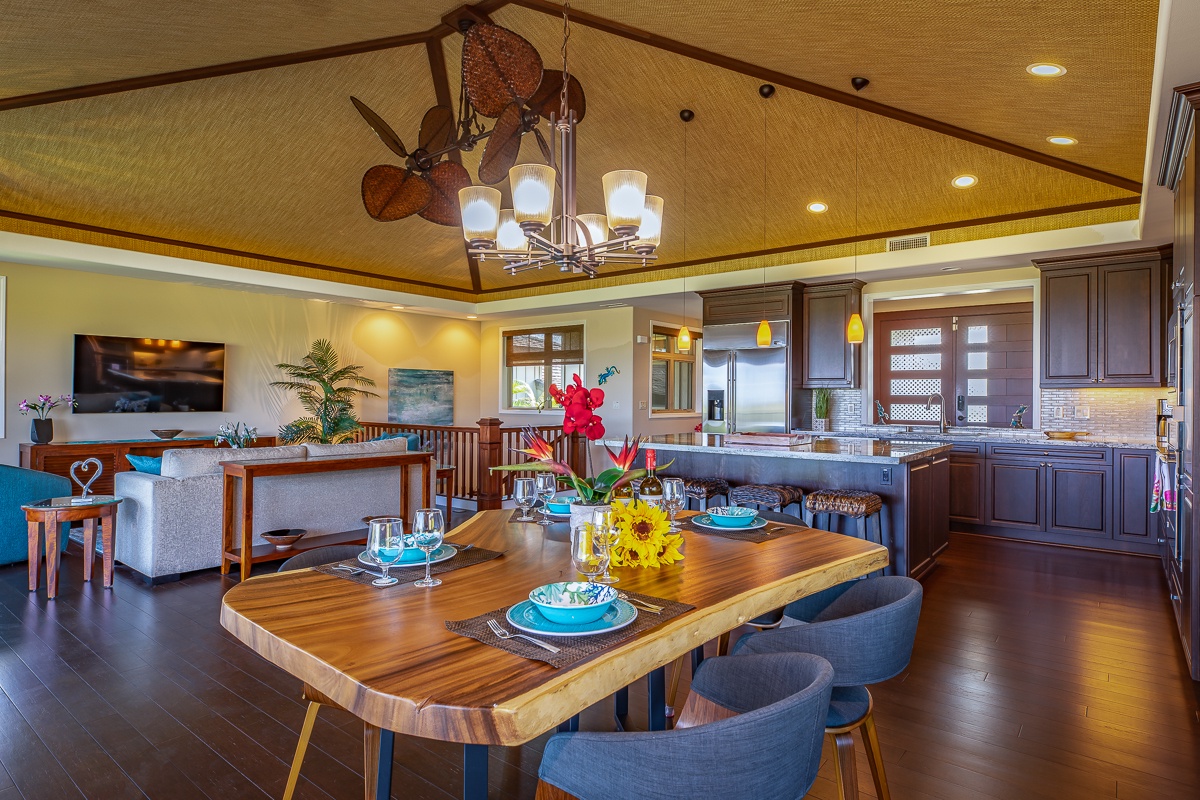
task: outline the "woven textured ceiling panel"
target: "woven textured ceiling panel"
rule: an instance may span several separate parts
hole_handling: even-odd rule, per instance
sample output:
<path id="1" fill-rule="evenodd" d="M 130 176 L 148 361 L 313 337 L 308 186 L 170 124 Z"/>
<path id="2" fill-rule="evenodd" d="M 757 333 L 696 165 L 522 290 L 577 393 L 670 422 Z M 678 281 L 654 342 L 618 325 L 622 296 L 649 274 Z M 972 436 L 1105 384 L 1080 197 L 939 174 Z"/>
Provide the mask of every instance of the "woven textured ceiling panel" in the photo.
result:
<path id="1" fill-rule="evenodd" d="M 873 82 L 862 94 L 869 99 L 1140 181 L 1155 50 L 1158 0 L 1004 0 L 894 0 L 769 0 L 750 3 L 737 0 L 710 0 L 701 4 L 635 0 L 578 0 L 572 4 L 580 10 L 848 93 L 850 76 L 863 75 Z M 1025 73 L 1026 65 L 1043 61 L 1064 65 L 1068 72 L 1058 79 L 1040 79 Z M 1081 142 L 1068 150 L 1045 141 L 1051 135 L 1072 136 Z"/>
<path id="2" fill-rule="evenodd" d="M 441 16 L 462 4 L 453 0 L 356 0 L 352 2 L 329 2 L 322 0 L 206 0 L 198 3 L 193 0 L 32 0 L 4 4 L 2 46 L 0 50 L 0 98 L 326 47 L 428 30 L 439 22 Z"/>

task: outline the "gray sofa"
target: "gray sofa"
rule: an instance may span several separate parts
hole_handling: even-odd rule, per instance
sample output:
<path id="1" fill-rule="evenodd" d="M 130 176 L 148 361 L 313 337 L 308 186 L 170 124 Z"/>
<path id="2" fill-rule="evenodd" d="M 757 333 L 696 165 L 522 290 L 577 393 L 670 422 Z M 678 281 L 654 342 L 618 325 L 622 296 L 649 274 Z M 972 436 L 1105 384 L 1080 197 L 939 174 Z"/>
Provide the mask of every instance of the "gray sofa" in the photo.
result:
<path id="1" fill-rule="evenodd" d="M 245 449 L 175 449 L 164 452 L 161 475 L 122 471 L 115 475 L 115 494 L 125 499 L 119 512 L 114 558 L 154 582 L 173 579 L 181 573 L 220 566 L 223 505 L 223 472 L 219 462 L 264 459 L 296 460 L 332 455 L 391 454 L 408 450 L 404 438 L 372 442 L 331 445 L 303 445 Z M 400 506 L 400 466 L 384 468 L 259 478 L 255 479 L 254 530 L 260 532 L 283 528 L 304 528 L 312 536 L 362 528 L 362 516 L 398 513 Z M 421 504 L 420 470 L 412 470 L 409 513 Z M 432 469 L 430 480 L 432 498 L 436 481 Z M 263 543 L 256 534 L 254 543 Z"/>

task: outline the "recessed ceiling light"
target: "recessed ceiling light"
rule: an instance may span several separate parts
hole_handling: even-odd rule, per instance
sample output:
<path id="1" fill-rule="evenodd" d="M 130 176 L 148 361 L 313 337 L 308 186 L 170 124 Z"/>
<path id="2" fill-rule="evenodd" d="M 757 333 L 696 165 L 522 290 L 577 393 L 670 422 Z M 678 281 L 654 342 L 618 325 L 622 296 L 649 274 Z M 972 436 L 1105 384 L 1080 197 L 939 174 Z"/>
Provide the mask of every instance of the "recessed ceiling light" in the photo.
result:
<path id="1" fill-rule="evenodd" d="M 969 188 L 975 186 L 979 180 L 976 176 L 968 174 L 956 176 L 952 181 L 952 185 L 957 188 Z"/>
<path id="2" fill-rule="evenodd" d="M 1043 77 L 1057 77 L 1065 74 L 1066 70 L 1063 66 L 1056 64 L 1044 62 L 1031 64 L 1025 69 L 1031 74 Z"/>
<path id="3" fill-rule="evenodd" d="M 1056 145 L 1062 145 L 1064 146 L 1077 144 L 1079 141 L 1074 138 L 1066 136 L 1052 136 L 1047 137 L 1047 141 Z"/>
<path id="4" fill-rule="evenodd" d="M 958 271 L 962 268 L 950 266 L 952 267 L 945 267 L 941 268 L 941 271 L 949 272 Z"/>
<path id="5" fill-rule="evenodd" d="M 813 202 L 807 205 L 807 208 L 810 212 L 819 214 L 827 211 L 828 207 L 827 203 L 816 201 L 818 202 Z"/>
<path id="6" fill-rule="evenodd" d="M 479 318 L 475 315 L 469 315 L 465 318 L 472 320 Z"/>
<path id="7" fill-rule="evenodd" d="M 993 290 L 989 288 L 983 289 L 967 290 L 961 293 L 966 295 L 989 293 L 993 291 Z"/>

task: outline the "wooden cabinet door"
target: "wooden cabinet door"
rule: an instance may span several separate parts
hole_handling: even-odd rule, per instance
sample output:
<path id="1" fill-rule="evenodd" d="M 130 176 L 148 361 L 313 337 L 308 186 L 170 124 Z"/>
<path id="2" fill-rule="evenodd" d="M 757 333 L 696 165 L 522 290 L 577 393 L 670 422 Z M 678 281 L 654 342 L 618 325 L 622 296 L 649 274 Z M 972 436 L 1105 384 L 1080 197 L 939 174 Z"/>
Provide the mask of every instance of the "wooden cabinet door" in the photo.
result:
<path id="1" fill-rule="evenodd" d="M 1110 467 L 1085 466 L 1066 462 L 1061 463 L 1049 462 L 1046 466 L 1046 530 L 1051 533 L 1068 534 L 1110 539 L 1110 517 L 1112 505 L 1112 471 Z"/>
<path id="2" fill-rule="evenodd" d="M 1114 454 L 1114 488 L 1113 535 L 1115 539 L 1154 544 L 1158 538 L 1157 521 L 1149 510 L 1154 478 L 1155 452 L 1147 450 L 1116 450 Z"/>
<path id="3" fill-rule="evenodd" d="M 803 387 L 852 388 L 858 386 L 858 371 L 854 362 L 858 350 L 846 341 L 846 328 L 852 313 L 858 312 L 861 290 L 857 284 L 847 283 L 829 287 L 807 287 L 803 295 L 803 332 L 804 364 Z"/>
<path id="4" fill-rule="evenodd" d="M 1038 530 L 1045 530 L 1045 513 L 1043 467 L 1039 461 L 1007 461 L 987 460 L 986 465 L 986 490 L 985 523 L 991 525 Z"/>
<path id="5" fill-rule="evenodd" d="M 1098 382 L 1097 357 L 1097 320 L 1098 270 L 1094 267 L 1072 269 L 1060 269 L 1043 272 L 1041 285 L 1042 355 L 1042 386 L 1090 386 Z"/>
<path id="6" fill-rule="evenodd" d="M 932 531 L 934 516 L 931 505 L 935 475 L 930 459 L 909 465 L 909 491 L 907 547 L 904 553 L 891 552 L 897 575 L 919 576 L 930 568 L 933 556 Z"/>
<path id="7" fill-rule="evenodd" d="M 948 495 L 949 517 L 954 521 L 978 524 L 984 523 L 985 486 L 984 477 L 984 460 L 980 457 L 960 456 L 954 455 L 948 461 Z"/>
<path id="8" fill-rule="evenodd" d="M 934 559 L 947 548 L 949 539 L 949 508 L 950 500 L 949 459 L 943 455 L 935 458 L 931 466 L 931 479 L 929 535 L 930 557 Z"/>
<path id="9" fill-rule="evenodd" d="M 1099 268 L 1098 346 L 1097 383 L 1106 387 L 1122 387 L 1161 386 L 1163 381 L 1162 354 L 1164 284 L 1161 261 L 1140 262 Z"/>

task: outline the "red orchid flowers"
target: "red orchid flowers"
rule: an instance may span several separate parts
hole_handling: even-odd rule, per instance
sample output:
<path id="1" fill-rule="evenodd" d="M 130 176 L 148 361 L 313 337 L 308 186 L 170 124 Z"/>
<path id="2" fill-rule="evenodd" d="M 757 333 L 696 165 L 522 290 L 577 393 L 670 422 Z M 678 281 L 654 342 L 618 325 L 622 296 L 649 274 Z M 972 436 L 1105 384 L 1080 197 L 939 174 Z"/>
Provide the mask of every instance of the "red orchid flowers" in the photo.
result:
<path id="1" fill-rule="evenodd" d="M 554 401 L 564 408 L 564 433 L 568 434 L 578 432 L 591 441 L 601 440 L 605 434 L 602 418 L 593 411 L 603 405 L 605 397 L 603 390 L 598 388 L 589 389 L 585 388 L 579 375 L 575 373 L 572 377 L 573 383 L 560 390 L 556 384 L 550 384 L 548 392 Z"/>

